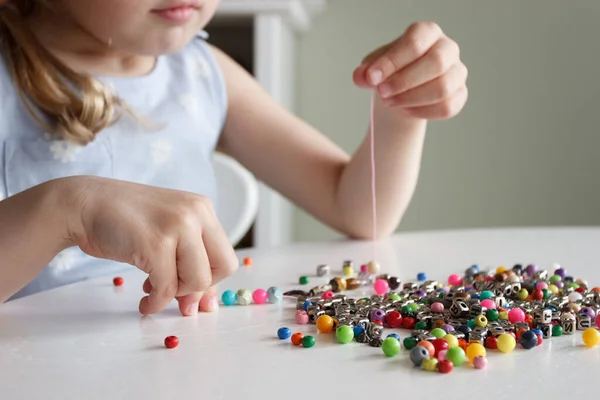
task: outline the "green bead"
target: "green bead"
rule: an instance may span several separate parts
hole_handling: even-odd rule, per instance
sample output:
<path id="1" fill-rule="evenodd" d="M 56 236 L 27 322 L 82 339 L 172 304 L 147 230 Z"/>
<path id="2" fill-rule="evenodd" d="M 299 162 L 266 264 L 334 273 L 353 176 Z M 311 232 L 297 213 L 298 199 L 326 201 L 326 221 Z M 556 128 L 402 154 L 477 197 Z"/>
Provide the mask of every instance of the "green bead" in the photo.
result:
<path id="1" fill-rule="evenodd" d="M 446 335 L 446 331 L 440 328 L 436 328 L 431 331 L 431 335 L 432 335 L 438 339 L 439 339 Z"/>
<path id="2" fill-rule="evenodd" d="M 489 321 L 497 321 L 499 317 L 499 312 L 495 309 L 490 309 L 486 311 L 486 316 L 488 320 Z"/>
<path id="3" fill-rule="evenodd" d="M 550 277 L 550 280 L 548 280 L 552 283 L 555 283 L 562 280 L 561 276 L 557 275 L 553 275 L 554 276 Z"/>
<path id="4" fill-rule="evenodd" d="M 579 285 L 575 283 L 572 283 L 568 285 L 568 288 L 571 288 L 575 290 L 579 288 Z"/>
<path id="5" fill-rule="evenodd" d="M 468 326 L 472 329 L 476 328 L 475 327 L 475 323 L 474 319 L 470 319 L 468 322 Z"/>
<path id="6" fill-rule="evenodd" d="M 401 300 L 401 298 L 398 294 L 394 293 L 393 293 L 389 295 L 388 298 L 395 301 L 400 300 Z"/>
<path id="7" fill-rule="evenodd" d="M 338 327 L 336 331 L 336 337 L 339 343 L 344 344 L 350 343 L 353 339 L 354 337 L 354 333 L 353 328 L 347 325 L 343 325 Z"/>
<path id="8" fill-rule="evenodd" d="M 410 350 L 414 348 L 417 344 L 417 339 L 412 337 L 406 337 L 403 341 L 403 345 L 405 349 Z"/>
<path id="9" fill-rule="evenodd" d="M 563 332 L 563 328 L 559 325 L 554 325 L 552 328 L 552 336 L 562 336 Z"/>
<path id="10" fill-rule="evenodd" d="M 420 330 L 427 330 L 427 323 L 423 321 L 419 321 L 415 326 L 415 329 Z"/>
<path id="11" fill-rule="evenodd" d="M 414 312 L 420 309 L 420 305 L 416 303 L 410 303 L 408 306 L 411 311 Z"/>
<path id="12" fill-rule="evenodd" d="M 454 366 L 458 366 L 462 365 L 465 361 L 466 357 L 466 355 L 464 351 L 461 347 L 457 346 L 456 347 L 450 348 L 447 352 L 445 358 L 453 363 Z"/>
<path id="13" fill-rule="evenodd" d="M 526 290 L 528 289 L 521 289 L 517 294 L 517 298 L 522 301 L 526 299 L 529 295 L 529 292 Z"/>
<path id="14" fill-rule="evenodd" d="M 551 291 L 547 289 L 544 289 L 542 290 L 543 294 L 543 299 L 549 299 L 551 295 Z"/>
<path id="15" fill-rule="evenodd" d="M 383 342 L 381 347 L 384 353 L 387 357 L 392 357 L 398 354 L 401 348 L 400 343 L 396 338 L 392 337 L 387 337 Z"/>
<path id="16" fill-rule="evenodd" d="M 299 279 L 299 284 L 304 285 L 308 284 L 309 282 L 308 277 L 306 276 L 301 276 Z"/>
<path id="17" fill-rule="evenodd" d="M 402 307 L 402 313 L 406 314 L 411 313 L 412 313 L 412 312 L 411 308 L 407 305 L 403 306 Z"/>
<path id="18" fill-rule="evenodd" d="M 492 298 L 494 295 L 492 291 L 486 290 L 482 292 L 480 296 L 480 300 L 484 300 Z"/>
<path id="19" fill-rule="evenodd" d="M 316 344 L 316 340 L 314 336 L 307 335 L 309 336 L 304 336 L 302 340 L 302 346 L 306 348 L 310 348 L 312 347 Z"/>

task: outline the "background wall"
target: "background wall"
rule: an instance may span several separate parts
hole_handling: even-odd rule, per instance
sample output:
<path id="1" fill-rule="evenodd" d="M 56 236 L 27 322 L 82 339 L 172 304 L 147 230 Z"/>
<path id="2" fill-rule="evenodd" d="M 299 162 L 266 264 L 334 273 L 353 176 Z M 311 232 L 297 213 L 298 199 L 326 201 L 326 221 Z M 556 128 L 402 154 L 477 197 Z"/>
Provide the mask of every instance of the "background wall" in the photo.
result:
<path id="1" fill-rule="evenodd" d="M 497 226 L 600 224 L 600 100 L 600 24 L 600 2 L 593 0 L 567 1 L 553 0 L 451 0 L 333 0 L 310 32 L 299 38 L 298 93 L 297 104 L 299 114 L 327 134 L 348 152 L 353 152 L 365 135 L 368 121 L 369 94 L 353 86 L 351 76 L 353 70 L 368 52 L 400 35 L 412 21 L 434 20 L 461 45 L 462 57 L 470 72 L 468 83 L 471 96 L 463 112 L 453 120 L 430 123 L 419 184 L 412 203 L 400 229 L 410 230 Z M 296 240 L 316 240 L 334 238 L 339 236 L 298 209 L 296 214 L 295 235 Z"/>

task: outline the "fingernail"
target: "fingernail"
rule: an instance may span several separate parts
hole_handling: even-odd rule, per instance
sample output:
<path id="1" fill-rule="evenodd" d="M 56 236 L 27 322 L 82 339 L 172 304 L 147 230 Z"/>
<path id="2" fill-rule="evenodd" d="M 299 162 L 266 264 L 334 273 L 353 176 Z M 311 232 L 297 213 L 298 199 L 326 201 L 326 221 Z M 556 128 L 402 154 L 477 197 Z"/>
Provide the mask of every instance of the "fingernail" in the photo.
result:
<path id="1" fill-rule="evenodd" d="M 218 306 L 218 300 L 215 298 L 213 298 L 209 301 L 208 306 L 208 310 L 206 311 L 212 312 L 216 310 L 217 310 Z"/>
<path id="2" fill-rule="evenodd" d="M 189 305 L 187 309 L 186 310 L 186 315 L 190 316 L 194 316 L 197 315 L 198 311 L 198 303 L 194 303 L 190 305 Z"/>
<path id="3" fill-rule="evenodd" d="M 381 71 L 376 69 L 376 70 L 371 71 L 369 74 L 371 82 L 374 85 L 378 85 L 381 81 L 383 76 Z"/>

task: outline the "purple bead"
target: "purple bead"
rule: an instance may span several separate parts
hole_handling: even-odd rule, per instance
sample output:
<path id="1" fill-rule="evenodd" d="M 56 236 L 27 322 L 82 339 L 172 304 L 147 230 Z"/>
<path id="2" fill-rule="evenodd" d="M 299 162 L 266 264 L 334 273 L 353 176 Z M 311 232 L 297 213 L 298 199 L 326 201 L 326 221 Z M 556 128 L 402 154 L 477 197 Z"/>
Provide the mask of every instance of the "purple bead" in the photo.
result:
<path id="1" fill-rule="evenodd" d="M 588 307 L 585 307 L 580 310 L 580 314 L 586 314 L 590 317 L 592 321 L 594 321 L 596 317 L 596 313 L 592 308 Z"/>
<path id="2" fill-rule="evenodd" d="M 555 270 L 554 274 L 560 276 L 561 278 L 565 278 L 566 274 L 565 270 L 563 268 L 559 268 Z"/>
<path id="3" fill-rule="evenodd" d="M 525 271 L 527 275 L 531 276 L 534 275 L 537 270 L 537 266 L 533 264 L 531 264 L 527 266 Z"/>
<path id="4" fill-rule="evenodd" d="M 456 329 L 452 326 L 453 325 L 445 324 L 441 326 L 441 330 L 442 329 L 447 333 L 454 331 Z"/>
<path id="5" fill-rule="evenodd" d="M 417 295 L 421 297 L 425 296 L 426 294 L 426 292 L 422 290 L 418 290 L 414 293 Z"/>
<path id="6" fill-rule="evenodd" d="M 557 288 L 562 289 L 564 286 L 564 282 L 560 281 L 558 281 L 553 283 Z"/>
<path id="7" fill-rule="evenodd" d="M 370 316 L 370 320 L 373 321 L 377 320 L 382 322 L 385 316 L 386 315 L 384 311 L 380 309 L 376 309 L 376 310 L 371 311 Z"/>

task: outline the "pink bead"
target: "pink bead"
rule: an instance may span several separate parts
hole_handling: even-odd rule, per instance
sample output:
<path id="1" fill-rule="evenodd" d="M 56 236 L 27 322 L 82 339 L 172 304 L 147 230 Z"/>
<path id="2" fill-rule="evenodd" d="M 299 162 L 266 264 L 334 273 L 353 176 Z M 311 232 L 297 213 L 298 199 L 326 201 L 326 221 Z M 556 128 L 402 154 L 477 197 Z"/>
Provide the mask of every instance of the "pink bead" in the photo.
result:
<path id="1" fill-rule="evenodd" d="M 457 274 L 453 274 L 449 276 L 448 280 L 448 284 L 452 286 L 460 286 L 462 283 L 462 278 Z"/>
<path id="2" fill-rule="evenodd" d="M 486 308 L 489 309 L 495 309 L 497 308 L 496 304 L 493 300 L 489 299 L 484 299 L 486 300 L 481 301 L 481 306 Z"/>
<path id="3" fill-rule="evenodd" d="M 297 324 L 299 324 L 303 325 L 308 323 L 309 319 L 307 312 L 303 310 L 299 310 L 296 312 L 295 319 Z"/>
<path id="4" fill-rule="evenodd" d="M 431 311 L 435 313 L 443 313 L 444 311 L 444 306 L 442 303 L 438 302 L 431 304 Z"/>
<path id="5" fill-rule="evenodd" d="M 539 290 L 549 289 L 548 288 L 548 284 L 545 282 L 540 282 L 536 285 L 536 289 Z"/>
<path id="6" fill-rule="evenodd" d="M 600 328 L 600 315 L 599 313 L 595 320 L 595 322 L 598 328 Z"/>
<path id="7" fill-rule="evenodd" d="M 513 323 L 513 324 L 517 322 L 523 322 L 525 319 L 525 312 L 520 308 L 513 308 L 508 312 L 508 316 L 509 322 Z"/>
<path id="8" fill-rule="evenodd" d="M 374 285 L 375 292 L 380 295 L 384 294 L 385 293 L 389 290 L 389 285 L 387 281 L 383 279 L 377 279 Z"/>
<path id="9" fill-rule="evenodd" d="M 442 350 L 437 353 L 437 357 L 438 361 L 441 361 L 446 359 L 447 350 Z"/>
<path id="10" fill-rule="evenodd" d="M 253 293 L 253 299 L 256 305 L 257 304 L 263 304 L 267 301 L 268 297 L 268 296 L 267 292 L 263 289 L 256 289 Z"/>
<path id="11" fill-rule="evenodd" d="M 483 369 L 487 367 L 487 359 L 484 357 L 480 356 L 476 356 L 473 360 L 473 364 L 476 369 Z"/>
<path id="12" fill-rule="evenodd" d="M 322 299 L 331 299 L 335 297 L 335 296 L 334 292 L 330 291 L 326 291 L 326 292 L 322 294 Z"/>
<path id="13" fill-rule="evenodd" d="M 365 264 L 361 265 L 360 270 L 360 272 L 365 273 L 367 272 L 367 266 L 368 265 Z"/>

